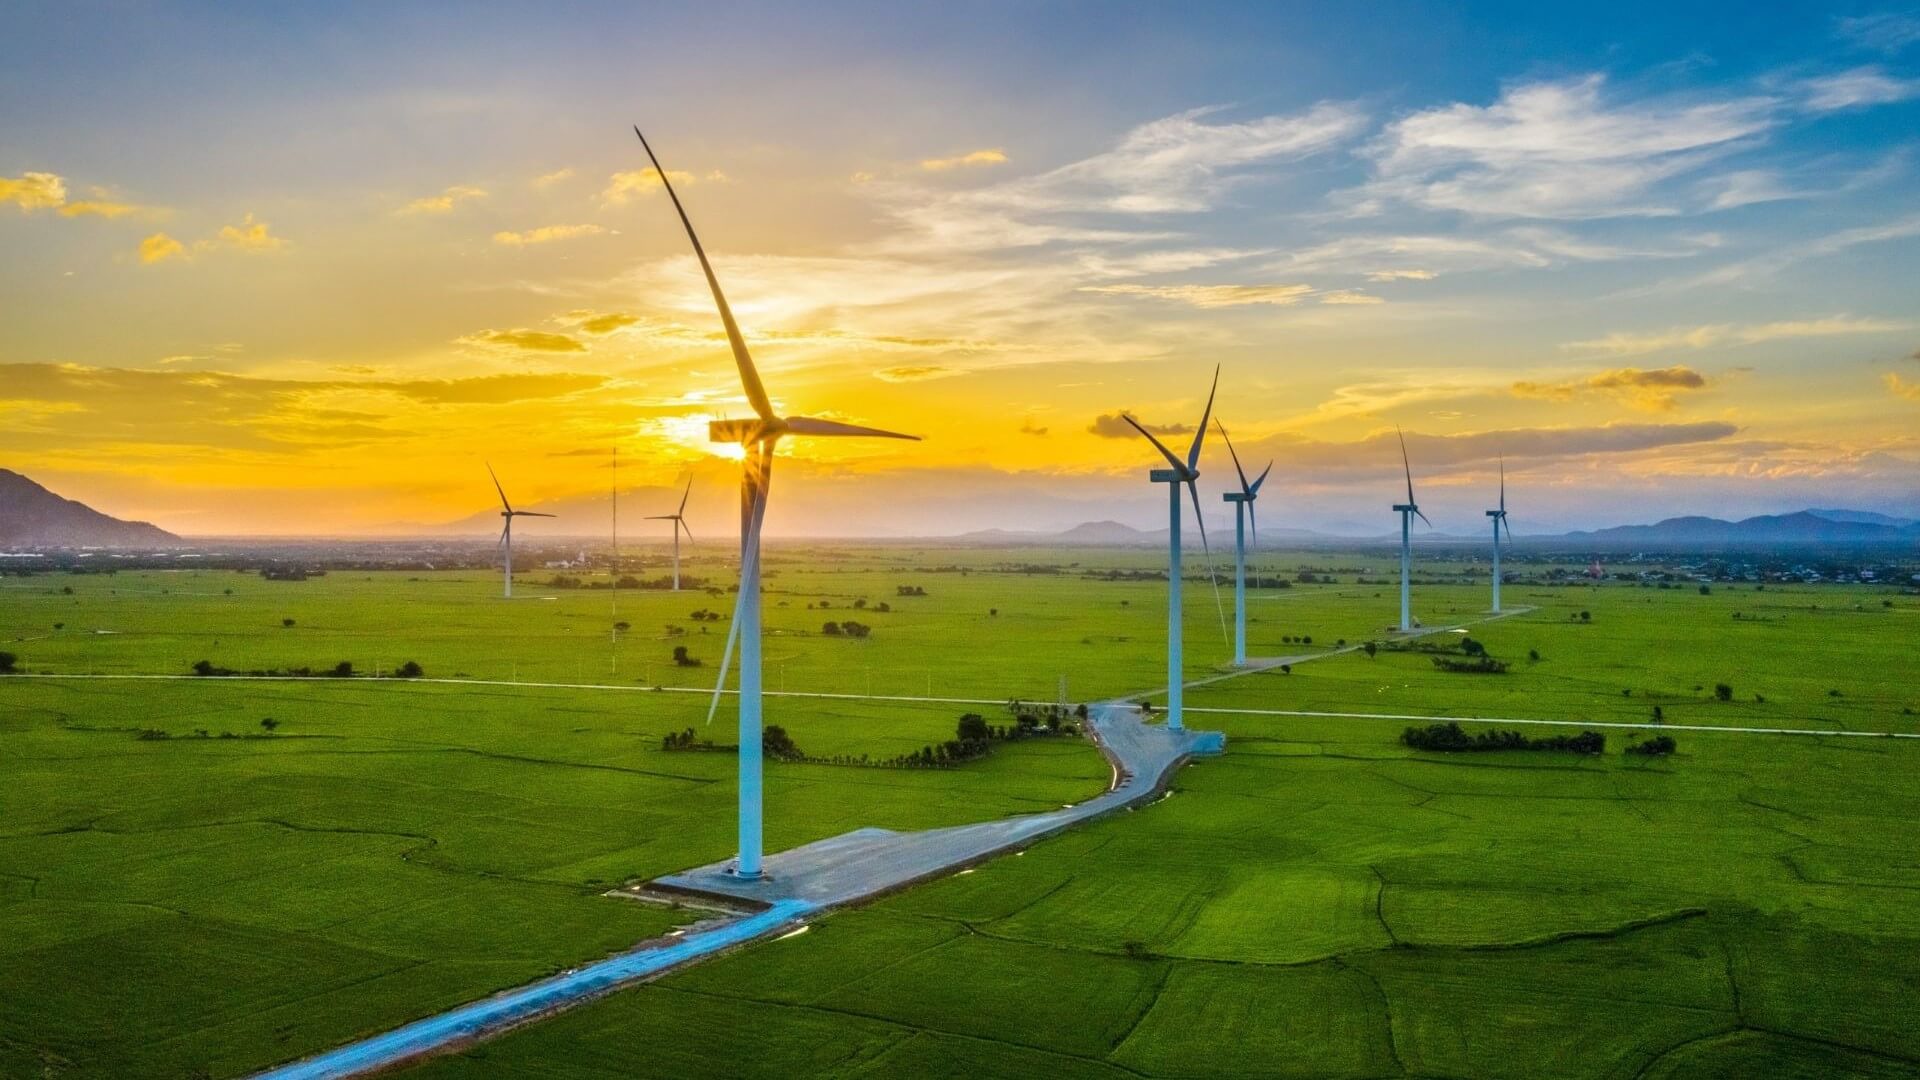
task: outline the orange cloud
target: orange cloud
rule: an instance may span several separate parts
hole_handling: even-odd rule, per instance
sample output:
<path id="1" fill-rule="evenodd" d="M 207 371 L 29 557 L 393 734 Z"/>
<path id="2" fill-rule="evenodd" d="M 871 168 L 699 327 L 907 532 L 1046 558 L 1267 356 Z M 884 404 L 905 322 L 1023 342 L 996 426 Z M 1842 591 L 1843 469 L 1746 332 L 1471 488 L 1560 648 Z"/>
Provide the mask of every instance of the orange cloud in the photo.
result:
<path id="1" fill-rule="evenodd" d="M 157 232 L 142 240 L 138 248 L 138 255 L 142 263 L 149 265 L 173 259 L 185 259 L 187 255 L 184 246 L 177 240 L 163 232 Z"/>
<path id="2" fill-rule="evenodd" d="M 1678 394 L 1705 389 L 1709 382 L 1703 374 L 1683 365 L 1647 370 L 1632 367 L 1606 370 L 1581 380 L 1557 383 L 1522 381 L 1513 383 L 1510 389 L 1514 396 L 1567 402 L 1584 391 L 1611 392 L 1625 396 L 1632 405 L 1651 411 L 1663 411 L 1675 407 Z"/>
<path id="3" fill-rule="evenodd" d="M 999 149 L 982 149 L 949 157 L 924 159 L 920 163 L 920 167 L 927 171 L 946 171 L 959 168 L 990 166 L 1002 164 L 1008 162 L 1008 157 L 1004 151 Z"/>
<path id="4" fill-rule="evenodd" d="M 0 177 L 0 204 L 12 203 L 20 207 L 23 212 L 59 207 L 66 201 L 66 190 L 64 180 L 56 174 L 36 172 L 27 172 L 16 178 Z"/>
<path id="5" fill-rule="evenodd" d="M 520 351 L 566 353 L 587 351 L 585 344 L 567 335 L 521 328 L 504 330 L 487 330 L 459 339 L 464 343 L 481 345 Z"/>
<path id="6" fill-rule="evenodd" d="M 462 202 L 486 197 L 487 192 L 480 188 L 468 185 L 457 185 L 446 188 L 441 194 L 414 199 L 397 211 L 404 215 L 435 214 L 448 214 Z"/>
<path id="7" fill-rule="evenodd" d="M 262 252 L 282 249 L 287 243 L 283 238 L 272 235 L 267 224 L 263 222 L 256 222 L 253 215 L 248 213 L 240 226 L 228 225 L 219 230 L 215 243 L 249 252 Z"/>
<path id="8" fill-rule="evenodd" d="M 492 239 L 495 244 L 514 247 L 535 245 L 588 236 L 603 234 L 607 231 L 601 226 L 593 224 L 577 224 L 573 225 L 557 225 L 540 227 L 522 232 L 503 231 L 495 233 Z"/>

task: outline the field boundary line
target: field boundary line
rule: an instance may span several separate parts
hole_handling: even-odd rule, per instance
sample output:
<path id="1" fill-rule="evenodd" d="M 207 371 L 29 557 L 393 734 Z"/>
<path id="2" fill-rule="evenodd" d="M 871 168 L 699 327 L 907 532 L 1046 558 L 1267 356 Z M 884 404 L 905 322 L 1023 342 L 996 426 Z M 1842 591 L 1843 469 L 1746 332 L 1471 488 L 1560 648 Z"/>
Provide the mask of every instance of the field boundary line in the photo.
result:
<path id="1" fill-rule="evenodd" d="M 1632 723 L 1616 721 L 1599 721 L 1350 712 L 1187 706 L 1186 711 L 1192 713 L 1313 718 L 1472 723 L 1644 730 L 1826 737 L 1852 737 L 1920 740 L 1920 733 L 1854 730 L 1662 723 Z"/>

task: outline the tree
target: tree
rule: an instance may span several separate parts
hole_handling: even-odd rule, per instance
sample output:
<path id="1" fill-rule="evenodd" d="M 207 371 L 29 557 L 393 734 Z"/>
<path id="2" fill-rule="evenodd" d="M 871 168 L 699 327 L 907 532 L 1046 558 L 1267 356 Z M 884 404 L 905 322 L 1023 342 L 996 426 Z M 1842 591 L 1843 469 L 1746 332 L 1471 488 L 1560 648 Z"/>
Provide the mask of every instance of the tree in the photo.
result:
<path id="1" fill-rule="evenodd" d="M 1711 595 L 1712 590 L 1709 584 L 1701 584 L 1698 589 L 1698 594 L 1704 596 Z"/>
<path id="2" fill-rule="evenodd" d="M 956 731 L 957 738 L 962 744 L 985 743 L 990 738 L 989 728 L 983 716 L 976 713 L 966 713 L 959 718 Z"/>
<path id="3" fill-rule="evenodd" d="M 0 651 L 0 674 L 9 674 L 15 672 L 18 659 L 15 653 Z"/>
<path id="4" fill-rule="evenodd" d="M 1726 702 L 1731 700 L 1733 695 L 1733 689 L 1728 683 L 1717 683 L 1714 689 L 1715 696 L 1719 701 Z"/>
<path id="5" fill-rule="evenodd" d="M 196 675 L 203 676 L 210 676 L 214 674 L 215 666 L 208 660 L 203 659 L 196 662 L 192 665 L 192 669 Z"/>
<path id="6" fill-rule="evenodd" d="M 1374 658 L 1378 650 L 1378 644 L 1373 641 L 1368 641 L 1362 647 L 1365 654 L 1370 658 Z"/>
<path id="7" fill-rule="evenodd" d="M 347 678 L 354 676 L 354 667 L 351 661 L 343 661 L 337 664 L 331 673 L 334 677 Z"/>
<path id="8" fill-rule="evenodd" d="M 399 667 L 395 673 L 397 677 L 411 679 L 423 677 L 423 669 L 417 662 L 410 660 Z"/>
<path id="9" fill-rule="evenodd" d="M 281 619 L 281 625 L 285 628 L 290 628 L 296 625 L 295 619 L 289 617 Z"/>
<path id="10" fill-rule="evenodd" d="M 1664 711 L 1661 706 L 1655 705 L 1652 709 L 1652 722 L 1658 724 L 1664 723 Z"/>
<path id="11" fill-rule="evenodd" d="M 673 662 L 679 667 L 697 667 L 702 665 L 702 660 L 690 656 L 686 645 L 674 646 L 672 656 Z"/>
<path id="12" fill-rule="evenodd" d="M 780 725 L 768 725 L 762 731 L 762 750 L 765 755 L 780 760 L 795 760 L 805 757 L 785 730 Z"/>
<path id="13" fill-rule="evenodd" d="M 1591 621 L 1591 612 L 1583 609 L 1579 614 L 1579 619 L 1581 622 L 1586 623 Z"/>
<path id="14" fill-rule="evenodd" d="M 823 623 L 822 628 L 822 634 L 826 636 L 843 636 L 843 632 L 839 623 L 834 621 L 828 621 Z"/>
<path id="15" fill-rule="evenodd" d="M 279 721 L 271 717 L 267 717 L 260 720 L 260 725 L 266 732 L 271 733 L 279 726 Z"/>

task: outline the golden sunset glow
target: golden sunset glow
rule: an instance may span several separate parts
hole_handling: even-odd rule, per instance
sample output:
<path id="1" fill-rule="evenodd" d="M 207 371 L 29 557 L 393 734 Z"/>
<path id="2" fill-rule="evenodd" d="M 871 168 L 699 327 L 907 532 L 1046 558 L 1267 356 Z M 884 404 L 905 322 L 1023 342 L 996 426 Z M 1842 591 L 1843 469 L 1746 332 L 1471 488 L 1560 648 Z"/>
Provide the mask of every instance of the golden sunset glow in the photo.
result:
<path id="1" fill-rule="evenodd" d="M 712 99 L 596 98 L 601 86 L 561 65 L 501 93 L 460 77 L 430 87 L 385 51 L 376 94 L 289 109 L 286 140 L 238 140 L 207 117 L 246 112 L 245 96 L 138 118 L 166 152 L 96 153 L 47 126 L 0 146 L 0 221 L 11 314 L 2 329 L 6 463 L 74 495 L 188 533 L 380 532 L 457 519 L 485 505 L 483 458 L 512 465 L 529 500 L 592 499 L 607 486 L 597 458 L 618 448 L 623 486 L 663 490 L 689 469 L 702 473 L 694 510 L 724 512 L 733 478 L 704 423 L 747 411 L 706 284 L 630 123 L 656 141 L 781 410 L 916 432 L 920 445 L 790 440 L 784 483 L 830 491 L 769 528 L 811 533 L 1062 527 L 1087 518 L 1151 516 L 1136 480 L 1153 461 L 1117 416 L 1168 426 L 1195 412 L 1206 372 L 1223 365 L 1221 413 L 1247 456 L 1276 459 L 1274 505 L 1306 527 L 1377 517 L 1396 466 L 1390 433 L 1399 425 L 1434 491 L 1460 490 L 1465 520 L 1499 455 L 1534 494 L 1535 527 L 1599 524 L 1599 505 L 1739 514 L 1838 500 L 1885 505 L 1911 499 L 1920 475 L 1920 316 L 1910 284 L 1920 229 L 1910 165 L 1885 132 L 1910 97 L 1891 68 L 1871 83 L 1784 69 L 1664 88 L 1622 71 L 1486 72 L 1477 89 L 1409 88 L 1389 103 L 1361 74 L 1272 74 L 1256 106 L 1194 72 L 1121 110 L 1042 98 L 1010 113 L 1006 89 L 984 70 L 935 89 L 890 66 L 862 87 L 751 81 Z M 708 77 L 691 55 L 655 57 L 649 79 L 687 88 Z M 68 131 L 130 123 L 75 102 Z M 817 56 L 780 70 L 836 70 Z"/>

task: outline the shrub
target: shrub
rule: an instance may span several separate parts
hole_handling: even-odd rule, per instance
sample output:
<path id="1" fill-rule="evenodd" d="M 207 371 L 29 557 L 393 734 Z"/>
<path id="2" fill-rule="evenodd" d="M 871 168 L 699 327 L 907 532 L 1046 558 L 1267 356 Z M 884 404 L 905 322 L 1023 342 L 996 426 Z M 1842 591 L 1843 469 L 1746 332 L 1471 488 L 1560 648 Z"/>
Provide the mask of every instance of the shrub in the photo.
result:
<path id="1" fill-rule="evenodd" d="M 1711 595 L 1712 591 L 1710 585 L 1705 584 L 1701 584 L 1698 589 L 1698 594 L 1704 596 Z"/>
<path id="2" fill-rule="evenodd" d="M 1435 667 L 1442 671 L 1458 673 L 1503 674 L 1509 669 L 1505 662 L 1483 655 L 1473 659 L 1459 659 L 1439 655 L 1435 655 L 1430 658 Z"/>
<path id="3" fill-rule="evenodd" d="M 1373 641 L 1368 641 L 1362 647 L 1363 652 L 1370 658 L 1376 657 L 1378 649 L 1378 643 Z"/>
<path id="4" fill-rule="evenodd" d="M 348 678 L 354 676 L 354 668 L 352 662 L 343 660 L 336 665 L 332 670 L 330 674 L 334 677 L 343 678 Z"/>
<path id="5" fill-rule="evenodd" d="M 275 719 L 271 717 L 261 719 L 260 724 L 261 728 L 269 733 L 273 732 L 279 726 L 279 722 Z"/>
<path id="6" fill-rule="evenodd" d="M 192 669 L 195 674 L 201 676 L 211 676 L 215 674 L 217 670 L 210 660 L 203 659 L 192 664 Z"/>
<path id="7" fill-rule="evenodd" d="M 1529 649 L 1528 658 L 1530 662 L 1539 662 L 1541 657 L 1537 649 Z"/>
<path id="8" fill-rule="evenodd" d="M 1653 723 L 1658 724 L 1664 723 L 1664 711 L 1661 706 L 1655 705 L 1652 709 L 1651 718 Z"/>
<path id="9" fill-rule="evenodd" d="M 411 679 L 423 677 L 423 669 L 417 662 L 410 660 L 399 667 L 394 674 L 398 677 Z"/>
<path id="10" fill-rule="evenodd" d="M 690 656 L 686 645 L 674 646 L 672 657 L 674 664 L 681 667 L 697 667 L 702 666 L 702 661 L 698 658 Z"/>
<path id="11" fill-rule="evenodd" d="M 289 617 L 281 619 L 281 625 L 285 628 L 290 628 L 296 625 L 295 619 Z"/>
<path id="12" fill-rule="evenodd" d="M 840 624 L 841 631 L 849 638 L 864 639 L 870 636 L 871 626 L 856 621 L 848 620 Z"/>
<path id="13" fill-rule="evenodd" d="M 1723 702 L 1732 701 L 1733 689 L 1728 683 L 1717 683 L 1714 688 L 1714 692 L 1716 699 Z"/>
<path id="14" fill-rule="evenodd" d="M 832 621 L 828 621 L 822 624 L 822 634 L 826 636 L 832 636 L 836 637 L 841 636 L 843 632 L 839 623 Z"/>
<path id="15" fill-rule="evenodd" d="M 1627 754 L 1652 757 L 1669 755 L 1675 752 L 1676 743 L 1670 736 L 1662 735 L 1630 745 L 1625 749 Z"/>
<path id="16" fill-rule="evenodd" d="M 0 651 L 0 674 L 11 674 L 17 671 L 18 656 L 11 652 Z"/>

